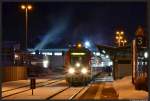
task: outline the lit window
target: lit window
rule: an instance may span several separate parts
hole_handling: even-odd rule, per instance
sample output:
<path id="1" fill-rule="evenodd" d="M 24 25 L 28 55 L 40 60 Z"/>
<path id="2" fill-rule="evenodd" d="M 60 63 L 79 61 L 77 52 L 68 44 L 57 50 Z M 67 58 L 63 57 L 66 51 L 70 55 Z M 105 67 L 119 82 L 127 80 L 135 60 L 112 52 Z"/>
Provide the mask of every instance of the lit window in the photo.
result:
<path id="1" fill-rule="evenodd" d="M 58 56 L 62 56 L 62 52 L 55 52 L 54 55 Z"/>
<path id="2" fill-rule="evenodd" d="M 33 54 L 35 54 L 35 52 L 30 53 Z"/>
<path id="3" fill-rule="evenodd" d="M 44 52 L 41 54 L 46 55 L 52 55 L 52 53 L 50 52 Z"/>

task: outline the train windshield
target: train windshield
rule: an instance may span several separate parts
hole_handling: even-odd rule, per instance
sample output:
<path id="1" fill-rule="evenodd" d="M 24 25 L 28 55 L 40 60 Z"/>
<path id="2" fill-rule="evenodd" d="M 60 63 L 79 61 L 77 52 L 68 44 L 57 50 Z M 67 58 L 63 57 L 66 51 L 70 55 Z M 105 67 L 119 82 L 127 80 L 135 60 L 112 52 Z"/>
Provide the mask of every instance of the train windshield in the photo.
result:
<path id="1" fill-rule="evenodd" d="M 88 63 L 88 58 L 85 53 L 73 53 L 75 54 L 71 53 L 71 65 L 76 65 L 74 64 L 79 63 L 83 65 L 87 65 Z"/>

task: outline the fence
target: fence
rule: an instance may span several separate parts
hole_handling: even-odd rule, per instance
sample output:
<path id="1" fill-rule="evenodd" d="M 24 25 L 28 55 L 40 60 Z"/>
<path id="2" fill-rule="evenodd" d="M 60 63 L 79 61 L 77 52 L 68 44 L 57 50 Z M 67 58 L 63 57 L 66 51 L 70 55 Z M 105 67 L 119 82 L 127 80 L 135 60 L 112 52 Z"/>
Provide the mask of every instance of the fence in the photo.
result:
<path id="1" fill-rule="evenodd" d="M 2 70 L 2 82 L 12 81 L 19 80 L 27 79 L 27 67 L 21 66 L 11 66 L 7 67 L 3 67 L 1 68 Z"/>

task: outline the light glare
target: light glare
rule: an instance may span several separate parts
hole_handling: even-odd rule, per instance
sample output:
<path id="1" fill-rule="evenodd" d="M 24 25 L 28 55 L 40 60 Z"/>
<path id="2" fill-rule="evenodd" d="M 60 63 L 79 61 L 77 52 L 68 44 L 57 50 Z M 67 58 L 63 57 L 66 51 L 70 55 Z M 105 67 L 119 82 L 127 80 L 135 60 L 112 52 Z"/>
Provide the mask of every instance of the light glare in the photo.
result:
<path id="1" fill-rule="evenodd" d="M 79 42 L 78 47 L 79 48 L 83 47 L 82 46 Z"/>
<path id="2" fill-rule="evenodd" d="M 26 8 L 25 5 L 21 5 L 21 9 L 25 9 Z"/>
<path id="3" fill-rule="evenodd" d="M 71 55 L 85 55 L 85 53 L 71 53 Z"/>
<path id="4" fill-rule="evenodd" d="M 148 52 L 145 52 L 144 55 L 145 58 L 148 58 Z"/>
<path id="5" fill-rule="evenodd" d="M 119 34 L 119 31 L 117 31 L 116 34 Z"/>
<path id="6" fill-rule="evenodd" d="M 62 56 L 62 52 L 58 52 L 54 53 L 54 55 L 58 56 Z"/>
<path id="7" fill-rule="evenodd" d="M 80 63 L 76 63 L 76 67 L 80 67 Z"/>
<path id="8" fill-rule="evenodd" d="M 26 7 L 30 10 L 33 8 L 31 7 L 33 6 L 29 5 Z"/>
<path id="9" fill-rule="evenodd" d="M 14 57 L 15 57 L 15 59 L 19 57 L 16 53 Z"/>
<path id="10" fill-rule="evenodd" d="M 43 67 L 45 68 L 49 67 L 48 66 L 49 61 L 47 60 L 43 60 Z"/>
<path id="11" fill-rule="evenodd" d="M 85 46 L 86 48 L 90 47 L 90 42 L 88 41 L 85 42 Z"/>
<path id="12" fill-rule="evenodd" d="M 69 68 L 68 72 L 71 74 L 72 74 L 76 71 L 72 68 Z"/>
<path id="13" fill-rule="evenodd" d="M 85 68 L 84 68 L 80 71 L 84 74 L 88 73 L 87 72 L 87 69 Z"/>

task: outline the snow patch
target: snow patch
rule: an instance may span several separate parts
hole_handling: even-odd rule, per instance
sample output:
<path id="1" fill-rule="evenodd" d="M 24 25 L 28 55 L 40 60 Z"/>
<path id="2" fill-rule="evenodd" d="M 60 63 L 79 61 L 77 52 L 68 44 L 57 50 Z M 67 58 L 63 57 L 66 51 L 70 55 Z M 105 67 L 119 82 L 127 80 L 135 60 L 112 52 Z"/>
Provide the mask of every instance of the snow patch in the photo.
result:
<path id="1" fill-rule="evenodd" d="M 132 83 L 132 76 L 129 76 L 125 77 L 122 79 L 117 80 L 113 82 L 113 86 L 115 90 L 116 90 L 119 95 L 119 99 L 148 99 L 148 92 L 147 92 L 143 90 L 136 90 L 134 85 Z"/>

